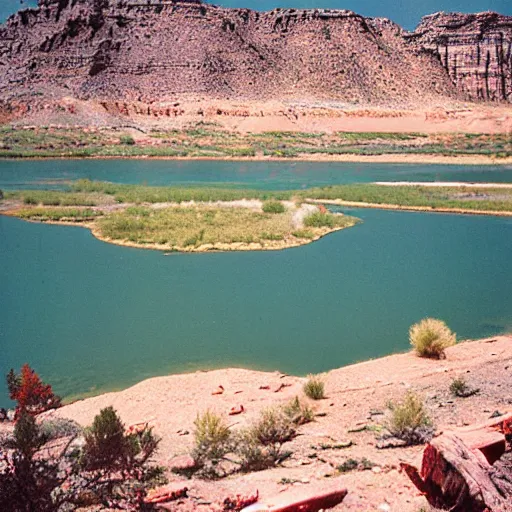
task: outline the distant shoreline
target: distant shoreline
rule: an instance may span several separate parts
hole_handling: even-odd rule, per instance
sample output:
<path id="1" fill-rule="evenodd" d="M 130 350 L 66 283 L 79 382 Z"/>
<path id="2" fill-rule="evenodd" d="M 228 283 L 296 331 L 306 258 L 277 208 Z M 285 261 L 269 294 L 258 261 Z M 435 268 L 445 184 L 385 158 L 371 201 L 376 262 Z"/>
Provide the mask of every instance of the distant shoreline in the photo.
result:
<path id="1" fill-rule="evenodd" d="M 211 157 L 150 156 L 144 155 L 126 156 L 122 155 L 102 156 L 71 156 L 61 155 L 30 157 L 1 157 L 0 161 L 40 161 L 63 160 L 91 160 L 95 161 L 102 160 L 108 161 L 115 160 L 147 160 L 182 161 L 257 162 L 319 162 L 404 164 L 449 165 L 474 165 L 499 166 L 512 165 L 512 156 L 498 159 L 484 155 L 448 155 L 398 153 L 391 154 L 369 155 L 338 154 L 334 155 L 324 154 L 305 154 L 294 157 L 257 156 L 243 157 Z"/>

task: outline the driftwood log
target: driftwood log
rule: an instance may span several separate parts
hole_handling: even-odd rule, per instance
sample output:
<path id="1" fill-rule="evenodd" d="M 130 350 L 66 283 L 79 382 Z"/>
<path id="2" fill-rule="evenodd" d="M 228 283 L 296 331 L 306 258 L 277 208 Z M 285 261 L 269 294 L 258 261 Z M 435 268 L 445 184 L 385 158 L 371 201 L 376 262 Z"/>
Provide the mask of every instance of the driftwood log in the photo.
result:
<path id="1" fill-rule="evenodd" d="M 482 425 L 445 433 L 433 440 L 424 450 L 421 473 L 413 466 L 406 464 L 400 465 L 418 489 L 424 494 L 431 505 L 437 508 L 447 509 L 453 512 L 512 512 L 512 453 L 510 444 L 512 433 L 512 413 L 494 419 Z"/>

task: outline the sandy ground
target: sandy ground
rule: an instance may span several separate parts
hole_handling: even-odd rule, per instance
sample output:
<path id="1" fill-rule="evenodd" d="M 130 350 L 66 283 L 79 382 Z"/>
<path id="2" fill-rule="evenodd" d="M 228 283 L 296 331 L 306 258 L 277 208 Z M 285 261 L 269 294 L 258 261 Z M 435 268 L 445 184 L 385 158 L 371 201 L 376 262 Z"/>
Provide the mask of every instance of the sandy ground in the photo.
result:
<path id="1" fill-rule="evenodd" d="M 257 133 L 273 131 L 314 132 L 332 133 L 338 131 L 360 132 L 429 133 L 510 133 L 512 129 L 512 105 L 457 102 L 447 104 L 400 107 L 354 104 L 337 101 L 292 100 L 287 101 L 218 100 L 183 96 L 178 100 L 154 102 L 150 104 L 138 102 L 109 102 L 85 101 L 70 97 L 64 97 L 59 100 L 45 101 L 44 109 L 33 109 L 22 118 L 12 121 L 19 126 L 30 125 L 105 126 L 132 127 L 139 131 L 145 131 L 153 128 L 164 129 L 184 129 L 198 123 L 216 125 L 219 129 L 238 131 L 244 133 Z M 169 107 L 174 113 L 171 117 L 162 114 Z M 71 105 L 74 113 L 69 113 Z"/>
<path id="2" fill-rule="evenodd" d="M 265 471 L 233 476 L 218 482 L 195 480 L 188 481 L 191 498 L 173 510 L 212 510 L 209 505 L 235 493 L 250 493 L 258 490 L 263 498 L 291 488 L 323 489 L 329 487 L 348 487 L 349 495 L 336 510 L 367 511 L 418 512 L 425 501 L 399 469 L 400 461 L 420 465 L 422 447 L 386 449 L 376 449 L 378 427 L 385 422 L 384 412 L 388 401 L 400 398 L 407 389 L 413 389 L 424 397 L 438 432 L 486 420 L 492 413 L 512 411 L 512 336 L 500 336 L 491 339 L 461 343 L 447 350 L 447 359 L 438 361 L 418 358 L 412 353 L 399 354 L 334 370 L 324 375 L 328 399 L 312 403 L 317 413 L 316 421 L 300 428 L 300 435 L 285 447 L 294 453 L 281 467 Z M 234 429 L 250 425 L 266 407 L 285 403 L 297 395 L 302 396 L 303 378 L 275 373 L 266 373 L 237 368 L 149 379 L 121 392 L 110 393 L 73 403 L 48 415 L 72 418 L 83 425 L 88 425 L 101 408 L 113 405 L 127 425 L 147 421 L 154 425 L 156 433 L 163 437 L 157 460 L 167 466 L 174 457 L 189 453 L 193 443 L 193 423 L 198 413 L 210 409 L 224 416 Z M 469 398 L 454 398 L 449 391 L 449 385 L 455 376 L 463 376 L 471 386 L 480 388 L 480 393 Z M 339 474 L 335 468 L 348 459 L 365 457 L 377 465 L 371 470 Z M 355 445 L 345 449 L 320 449 L 320 443 L 334 444 L 351 440 Z M 242 404 L 247 412 L 235 417 L 227 415 L 231 408 Z M 211 395 L 219 385 L 225 386 L 224 395 Z M 284 478 L 298 481 L 293 484 L 279 483 Z"/>

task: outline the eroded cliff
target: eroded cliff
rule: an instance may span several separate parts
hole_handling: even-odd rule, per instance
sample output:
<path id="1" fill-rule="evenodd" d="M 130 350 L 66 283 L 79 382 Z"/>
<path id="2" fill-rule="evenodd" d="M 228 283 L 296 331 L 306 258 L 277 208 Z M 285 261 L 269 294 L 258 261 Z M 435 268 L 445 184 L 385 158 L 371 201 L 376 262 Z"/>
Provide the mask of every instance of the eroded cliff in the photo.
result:
<path id="1" fill-rule="evenodd" d="M 181 1 L 39 0 L 38 8 L 24 10 L 11 17 L 0 29 L 0 110 L 3 116 L 21 115 L 35 105 L 41 109 L 44 101 L 68 97 L 91 100 L 155 103 L 182 100 L 235 100 L 321 102 L 323 107 L 340 105 L 435 106 L 461 100 L 510 101 L 512 97 L 512 18 L 492 13 L 469 15 L 439 13 L 425 18 L 413 35 L 387 19 L 368 19 L 350 11 L 277 9 L 269 12 L 221 8 L 194 0 Z"/>
<path id="2" fill-rule="evenodd" d="M 40 0 L 38 8 L 25 10 L 11 17 L 0 31 L 0 51 L 3 64 L 0 68 L 0 88 L 5 95 L 15 89 L 29 87 L 36 93 L 63 91 L 83 99 L 102 97 L 144 101 L 188 95 L 217 98 L 280 99 L 292 98 L 334 100 L 357 103 L 413 102 L 440 96 L 455 97 L 456 91 L 436 56 L 404 38 L 404 30 L 388 20 L 370 20 L 349 11 L 307 10 L 278 10 L 262 13 L 248 10 L 220 8 L 197 1 L 117 2 L 106 0 Z"/>
<path id="3" fill-rule="evenodd" d="M 447 72 L 461 94 L 473 100 L 500 101 L 512 101 L 512 18 L 491 12 L 477 14 L 438 13 L 424 18 L 414 34 L 410 38 L 417 41 L 422 46 L 438 55 Z"/>

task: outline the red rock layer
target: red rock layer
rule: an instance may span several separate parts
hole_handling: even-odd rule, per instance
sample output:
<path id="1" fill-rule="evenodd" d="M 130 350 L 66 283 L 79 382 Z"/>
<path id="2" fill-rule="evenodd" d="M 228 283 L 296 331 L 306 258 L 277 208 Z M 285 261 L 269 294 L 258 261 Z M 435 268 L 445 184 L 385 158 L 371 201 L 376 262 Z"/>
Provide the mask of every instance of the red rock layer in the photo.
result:
<path id="1" fill-rule="evenodd" d="M 0 95 L 9 97 L 21 90 L 44 96 L 69 95 L 84 99 L 93 98 L 151 101 L 184 97 L 229 99 L 329 101 L 372 104 L 422 104 L 456 98 L 458 93 L 435 52 L 423 49 L 416 40 L 411 40 L 399 26 L 387 20 L 365 18 L 349 11 L 313 10 L 276 10 L 264 13 L 241 9 L 225 9 L 201 3 L 197 0 L 181 1 L 40 0 L 38 8 L 25 10 L 13 16 L 0 29 Z"/>

